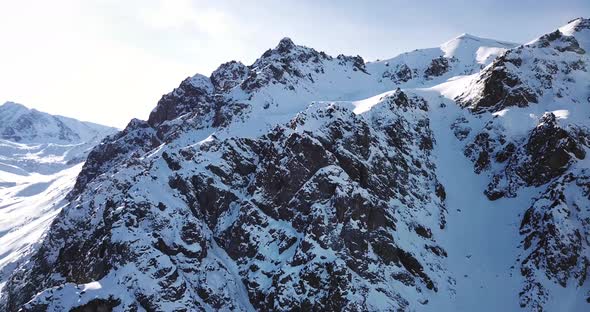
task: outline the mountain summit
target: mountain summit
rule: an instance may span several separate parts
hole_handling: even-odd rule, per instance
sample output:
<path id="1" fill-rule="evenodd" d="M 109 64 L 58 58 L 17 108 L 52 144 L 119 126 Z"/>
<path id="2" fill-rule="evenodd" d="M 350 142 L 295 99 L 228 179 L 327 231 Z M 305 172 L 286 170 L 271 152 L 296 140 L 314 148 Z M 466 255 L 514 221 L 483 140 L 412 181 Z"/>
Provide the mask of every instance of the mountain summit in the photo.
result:
<path id="1" fill-rule="evenodd" d="M 61 116 L 52 115 L 28 108 L 23 105 L 12 102 L 7 102 L 0 106 L 0 138 L 17 142 L 30 143 L 75 143 L 86 142 L 104 137 L 107 133 L 112 133 L 115 129 L 88 122 L 82 122 L 74 119 Z"/>

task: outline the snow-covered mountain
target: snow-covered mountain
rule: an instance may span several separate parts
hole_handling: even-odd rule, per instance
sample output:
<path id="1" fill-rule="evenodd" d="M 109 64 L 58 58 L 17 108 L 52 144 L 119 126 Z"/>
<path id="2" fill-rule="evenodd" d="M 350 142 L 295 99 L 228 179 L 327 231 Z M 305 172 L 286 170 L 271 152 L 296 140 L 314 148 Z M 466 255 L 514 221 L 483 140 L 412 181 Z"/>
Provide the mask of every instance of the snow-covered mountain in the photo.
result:
<path id="1" fill-rule="evenodd" d="M 530 197 L 520 221 L 520 232 L 522 239 L 516 265 L 524 279 L 520 294 L 520 304 L 535 310 L 587 310 L 590 299 L 590 289 L 587 278 L 590 262 L 589 236 L 590 232 L 590 210 L 587 154 L 590 141 L 590 68 L 590 19 L 577 19 L 553 32 L 505 53 L 473 78 L 457 98 L 459 105 L 464 106 L 477 115 L 475 124 L 473 116 L 456 122 L 458 137 L 466 142 L 465 155 L 474 161 L 475 171 L 490 177 L 485 192 L 490 201 L 505 197 Z"/>
<path id="2" fill-rule="evenodd" d="M 146 121 L 132 120 L 124 130 L 107 138 L 91 151 L 64 206 L 31 260 L 20 265 L 3 289 L 0 305 L 9 311 L 23 310 L 212 311 L 294 310 L 329 311 L 586 311 L 590 307 L 589 264 L 590 180 L 588 173 L 590 73 L 589 67 L 590 20 L 580 18 L 523 46 L 464 34 L 436 48 L 412 51 L 385 61 L 366 63 L 360 56 L 330 56 L 284 39 L 249 66 L 234 61 L 223 64 L 208 77 L 198 74 L 183 81 L 178 88 L 163 96 Z"/>
<path id="3" fill-rule="evenodd" d="M 11 102 L 7 102 L 0 106 L 0 161 L 3 171 L 18 173 L 37 173 L 48 174 L 60 171 L 69 166 L 83 161 L 88 151 L 98 143 L 107 135 L 114 133 L 116 129 L 88 122 L 83 122 L 70 118 L 48 114 L 34 109 L 29 109 L 23 105 Z"/>
<path id="4" fill-rule="evenodd" d="M 509 49 L 516 47 L 518 44 L 477 37 L 469 34 L 463 34 L 444 43 L 440 47 L 416 50 L 399 55 L 391 59 L 366 64 L 368 69 L 381 83 L 405 87 L 414 87 L 427 86 L 440 83 L 456 76 L 472 74 L 478 72 L 493 61 L 497 57 Z"/>
<path id="5" fill-rule="evenodd" d="M 0 106 L 0 289 L 18 263 L 26 260 L 54 218 L 65 204 L 64 198 L 74 185 L 76 178 L 89 151 L 107 135 L 116 132 L 116 129 L 45 113 L 12 102 L 8 102 Z"/>

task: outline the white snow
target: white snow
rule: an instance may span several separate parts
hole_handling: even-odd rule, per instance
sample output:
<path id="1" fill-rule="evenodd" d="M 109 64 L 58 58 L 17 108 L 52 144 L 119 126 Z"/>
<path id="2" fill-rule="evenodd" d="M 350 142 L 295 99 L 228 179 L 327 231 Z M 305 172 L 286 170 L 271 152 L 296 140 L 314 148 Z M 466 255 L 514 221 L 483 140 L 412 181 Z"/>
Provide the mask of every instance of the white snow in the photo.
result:
<path id="1" fill-rule="evenodd" d="M 5 139 L 0 136 L 0 290 L 13 269 L 31 255 L 55 217 L 67 203 L 64 198 L 74 185 L 76 178 L 82 167 L 84 159 L 89 150 L 107 134 L 113 133 L 115 129 L 90 123 L 78 121 L 70 118 L 52 115 L 27 108 L 20 104 L 8 102 L 0 106 L 0 134 L 11 128 L 15 130 L 14 134 L 21 139 L 17 143 L 11 138 Z M 63 133 L 71 133 L 65 138 L 59 135 Z"/>
<path id="2" fill-rule="evenodd" d="M 515 43 L 505 42 L 489 39 L 477 37 L 469 34 L 463 34 L 455 38 L 442 44 L 441 49 L 444 53 L 445 57 L 454 57 L 465 60 L 473 59 L 475 51 L 476 60 L 481 64 L 487 65 L 486 61 L 490 61 L 490 56 L 496 57 L 508 49 L 517 45 Z"/>
<path id="3" fill-rule="evenodd" d="M 472 117 L 469 113 L 461 109 L 452 101 L 445 99 L 446 107 L 442 108 L 438 104 L 441 100 L 436 92 L 422 91 L 422 95 L 428 97 L 431 104 L 431 126 L 437 142 L 435 149 L 437 174 L 446 191 L 447 196 L 448 224 L 445 230 L 437 230 L 437 239 L 448 253 L 446 264 L 454 281 L 451 287 L 444 289 L 432 297 L 432 302 L 425 307 L 425 311 L 519 311 L 518 296 L 521 280 L 519 270 L 513 268 L 518 253 L 517 244 L 520 240 L 518 231 L 520 219 L 519 215 L 529 203 L 529 196 L 520 196 L 515 199 L 505 199 L 493 202 L 489 201 L 483 193 L 488 180 L 487 176 L 474 173 L 472 164 L 463 154 L 463 144 L 455 138 L 450 126 L 459 116 Z M 440 86 L 431 90 L 440 90 Z"/>
<path id="4" fill-rule="evenodd" d="M 479 64 L 486 65 L 488 64 L 499 55 L 500 55 L 507 50 L 506 48 L 490 47 L 479 47 L 476 52 L 476 60 Z"/>
<path id="5" fill-rule="evenodd" d="M 82 167 L 82 163 L 53 174 L 45 175 L 34 173 L 24 176 L 18 176 L 0 170 L 0 179 L 4 184 L 11 183 L 10 187 L 0 187 L 0 288 L 16 264 L 28 256 L 32 252 L 51 223 L 53 219 L 67 203 L 63 199 L 74 184 L 77 176 Z"/>

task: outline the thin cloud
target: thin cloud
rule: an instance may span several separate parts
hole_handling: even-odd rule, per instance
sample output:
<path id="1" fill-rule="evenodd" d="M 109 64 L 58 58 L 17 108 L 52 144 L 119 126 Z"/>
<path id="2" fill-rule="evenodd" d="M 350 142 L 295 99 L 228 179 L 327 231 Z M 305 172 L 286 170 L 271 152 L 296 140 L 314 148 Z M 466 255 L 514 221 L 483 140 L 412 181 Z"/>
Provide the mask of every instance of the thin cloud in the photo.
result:
<path id="1" fill-rule="evenodd" d="M 219 36 L 226 35 L 233 27 L 233 19 L 230 15 L 215 8 L 206 6 L 202 3 L 188 0 L 160 0 L 154 5 L 149 7 L 145 7 L 139 10 L 139 14 L 140 20 L 150 27 L 162 30 L 177 31 L 185 31 L 189 32 L 196 31 L 211 36 Z"/>

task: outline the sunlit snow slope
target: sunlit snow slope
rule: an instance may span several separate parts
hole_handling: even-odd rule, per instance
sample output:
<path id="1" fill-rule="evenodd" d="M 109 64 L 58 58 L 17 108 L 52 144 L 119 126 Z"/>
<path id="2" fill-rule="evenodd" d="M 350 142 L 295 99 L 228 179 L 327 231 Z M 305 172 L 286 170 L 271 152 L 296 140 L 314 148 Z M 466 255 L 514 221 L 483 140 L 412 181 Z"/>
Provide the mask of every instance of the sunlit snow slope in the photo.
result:
<path id="1" fill-rule="evenodd" d="M 32 251 L 56 215 L 64 205 L 62 201 L 73 185 L 89 150 L 108 134 L 114 133 L 116 129 L 59 116 L 55 116 L 27 108 L 19 104 L 8 102 L 0 106 L 0 288 L 4 285 L 5 280 L 19 262 L 25 260 Z"/>

